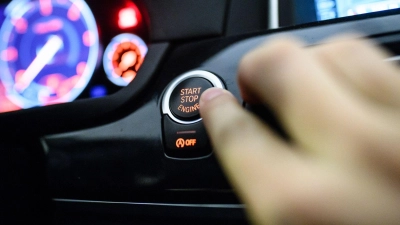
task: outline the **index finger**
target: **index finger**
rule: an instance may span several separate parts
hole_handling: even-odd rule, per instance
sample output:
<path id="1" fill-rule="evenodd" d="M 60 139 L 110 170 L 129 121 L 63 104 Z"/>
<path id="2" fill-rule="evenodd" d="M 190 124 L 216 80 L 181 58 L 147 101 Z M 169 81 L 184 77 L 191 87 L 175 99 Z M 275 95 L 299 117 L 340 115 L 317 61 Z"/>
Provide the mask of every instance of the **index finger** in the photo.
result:
<path id="1" fill-rule="evenodd" d="M 226 90 L 211 88 L 203 93 L 200 100 L 200 112 L 217 155 L 225 171 L 244 202 L 249 203 L 249 207 L 254 207 L 248 212 L 258 212 L 258 215 L 265 215 L 272 212 L 271 208 L 276 208 L 278 200 L 274 200 L 282 186 L 286 186 L 284 180 L 290 180 L 294 170 L 293 168 L 299 165 L 299 158 L 295 156 L 295 152 L 291 151 L 291 147 L 255 117 L 244 110 L 234 97 Z M 280 177 L 275 175 L 280 173 Z"/>

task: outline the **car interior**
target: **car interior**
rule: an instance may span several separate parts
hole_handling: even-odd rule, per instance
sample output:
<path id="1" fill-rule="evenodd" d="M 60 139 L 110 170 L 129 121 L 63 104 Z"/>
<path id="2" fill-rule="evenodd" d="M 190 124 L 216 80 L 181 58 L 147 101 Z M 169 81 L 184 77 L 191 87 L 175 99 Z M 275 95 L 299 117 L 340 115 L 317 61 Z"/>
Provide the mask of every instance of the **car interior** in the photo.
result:
<path id="1" fill-rule="evenodd" d="M 288 138 L 271 111 L 262 106 L 248 104 L 242 100 L 236 81 L 238 63 L 246 53 L 268 40 L 283 35 L 298 37 L 310 46 L 321 44 L 329 37 L 348 32 L 372 39 L 392 53 L 390 60 L 398 60 L 400 33 L 400 0 L 256 0 L 250 1 L 232 0 L 26 0 L 0 0 L 0 135 L 1 197 L 0 224 L 221 224 L 248 224 L 244 205 L 239 200 L 219 165 L 209 141 L 199 113 L 199 96 L 209 87 L 219 87 L 229 90 L 246 109 L 257 115 L 284 137 Z"/>

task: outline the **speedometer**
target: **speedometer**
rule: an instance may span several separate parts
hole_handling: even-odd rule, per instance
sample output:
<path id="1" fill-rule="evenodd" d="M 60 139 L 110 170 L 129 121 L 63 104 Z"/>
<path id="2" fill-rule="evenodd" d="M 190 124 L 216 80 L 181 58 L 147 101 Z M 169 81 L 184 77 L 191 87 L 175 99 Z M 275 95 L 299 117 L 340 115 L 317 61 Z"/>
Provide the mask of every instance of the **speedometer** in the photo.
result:
<path id="1" fill-rule="evenodd" d="M 95 69 L 98 58 L 99 45 L 97 28 L 94 17 L 85 1 L 81 0 L 14 0 L 6 8 L 6 18 L 0 30 L 0 77 L 4 85 L 7 97 L 15 104 L 23 108 L 73 101 L 81 93 L 88 83 Z"/>

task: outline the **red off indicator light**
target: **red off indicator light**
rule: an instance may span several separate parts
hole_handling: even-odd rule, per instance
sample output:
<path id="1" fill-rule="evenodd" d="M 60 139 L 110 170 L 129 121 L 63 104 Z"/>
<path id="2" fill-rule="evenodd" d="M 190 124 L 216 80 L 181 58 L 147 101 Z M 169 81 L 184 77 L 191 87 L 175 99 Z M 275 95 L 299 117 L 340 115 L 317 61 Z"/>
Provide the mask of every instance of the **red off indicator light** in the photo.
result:
<path id="1" fill-rule="evenodd" d="M 132 28 L 136 27 L 139 23 L 141 16 L 139 11 L 137 7 L 133 3 L 128 6 L 119 10 L 118 17 L 118 25 L 120 29 L 125 29 Z"/>

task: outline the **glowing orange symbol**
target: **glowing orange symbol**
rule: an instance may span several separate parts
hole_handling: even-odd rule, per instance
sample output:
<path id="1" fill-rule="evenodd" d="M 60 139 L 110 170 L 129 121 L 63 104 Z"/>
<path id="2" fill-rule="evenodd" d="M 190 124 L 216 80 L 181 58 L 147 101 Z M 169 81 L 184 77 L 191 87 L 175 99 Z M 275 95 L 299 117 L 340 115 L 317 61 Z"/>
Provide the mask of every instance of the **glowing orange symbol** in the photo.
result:
<path id="1" fill-rule="evenodd" d="M 186 144 L 185 142 L 186 146 L 195 146 L 197 140 L 195 139 L 190 139 L 186 140 Z"/>
<path id="2" fill-rule="evenodd" d="M 185 140 L 181 138 L 179 138 L 176 142 L 177 149 L 178 148 L 184 148 L 185 146 Z"/>
<path id="3" fill-rule="evenodd" d="M 189 139 L 185 140 L 181 138 L 179 138 L 178 140 L 177 138 L 176 144 L 177 148 L 182 148 L 186 147 L 195 146 L 197 141 L 196 139 Z"/>

